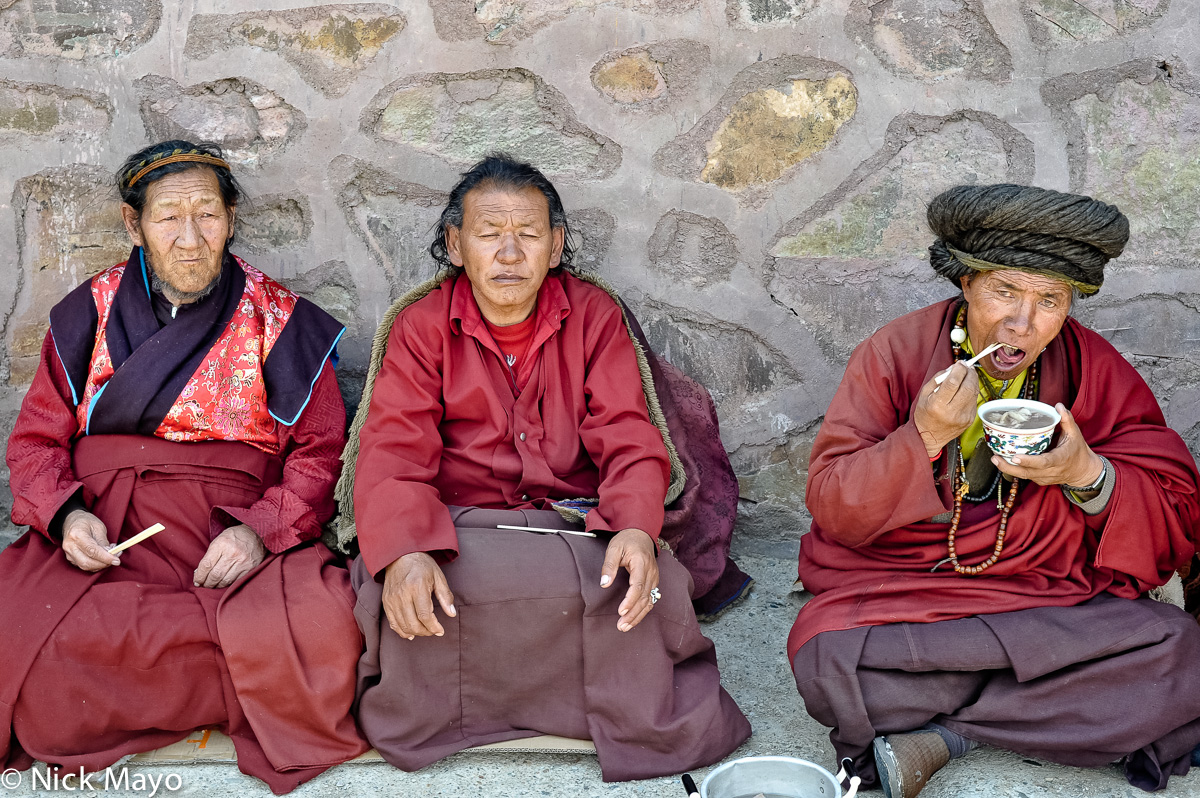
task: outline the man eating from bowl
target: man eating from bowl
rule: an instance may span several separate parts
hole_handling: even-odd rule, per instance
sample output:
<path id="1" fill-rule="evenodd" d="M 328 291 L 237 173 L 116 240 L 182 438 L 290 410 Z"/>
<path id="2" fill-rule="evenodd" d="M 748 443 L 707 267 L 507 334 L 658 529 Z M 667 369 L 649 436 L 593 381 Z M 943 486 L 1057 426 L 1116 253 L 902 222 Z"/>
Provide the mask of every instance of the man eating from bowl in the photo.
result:
<path id="1" fill-rule="evenodd" d="M 1188 769 L 1189 756 L 1200 740 L 1200 627 L 1181 609 L 1145 598 L 1195 552 L 1198 477 L 1192 455 L 1166 421 L 1148 385 L 1109 343 L 1068 316 L 1075 296 L 1098 292 L 1106 262 L 1120 254 L 1128 238 L 1128 221 L 1116 208 L 1083 196 L 1013 185 L 959 186 L 934 198 L 927 215 L 937 240 L 930 249 L 932 268 L 961 288 L 963 294 L 894 320 L 855 350 L 813 448 L 806 501 L 814 521 L 801 543 L 799 577 L 815 597 L 802 609 L 789 637 L 789 659 L 808 713 L 828 727 L 839 756 L 853 757 L 868 785 L 877 778 L 888 798 L 912 798 L 945 762 L 983 743 L 1068 765 L 1098 767 L 1119 761 L 1130 784 L 1152 791 Z M 1054 442 L 1044 454 L 993 455 L 984 441 L 978 405 L 998 398 L 1040 400 L 1061 415 Z M 1000 343 L 971 369 L 960 361 Z"/>

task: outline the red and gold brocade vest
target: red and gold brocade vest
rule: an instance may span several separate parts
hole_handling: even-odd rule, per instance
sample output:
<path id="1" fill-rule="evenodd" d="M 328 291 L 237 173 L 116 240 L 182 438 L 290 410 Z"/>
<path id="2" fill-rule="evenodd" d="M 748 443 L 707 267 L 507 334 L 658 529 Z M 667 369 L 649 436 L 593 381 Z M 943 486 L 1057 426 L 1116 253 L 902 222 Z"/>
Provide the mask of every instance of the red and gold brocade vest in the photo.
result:
<path id="1" fill-rule="evenodd" d="M 297 296 L 239 258 L 233 257 L 246 276 L 243 294 L 232 317 L 154 433 L 158 437 L 177 442 L 215 440 L 241 441 L 272 454 L 278 453 L 277 420 L 269 414 L 262 367 L 295 307 Z M 126 262 L 105 270 L 92 279 L 91 290 L 98 314 L 97 335 L 82 399 L 75 410 L 80 434 L 87 431 L 90 406 L 114 372 L 106 341 L 106 326 Z"/>

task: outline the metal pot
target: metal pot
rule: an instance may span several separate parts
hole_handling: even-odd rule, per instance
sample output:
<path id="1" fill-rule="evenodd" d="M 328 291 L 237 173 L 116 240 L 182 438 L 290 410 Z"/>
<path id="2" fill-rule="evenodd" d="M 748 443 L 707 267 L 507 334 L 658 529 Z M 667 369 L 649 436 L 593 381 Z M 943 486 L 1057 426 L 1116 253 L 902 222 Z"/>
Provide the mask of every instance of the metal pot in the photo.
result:
<path id="1" fill-rule="evenodd" d="M 710 772 L 700 786 L 700 798 L 752 798 L 760 793 L 789 798 L 852 798 L 856 795 L 860 780 L 847 759 L 843 761 L 843 768 L 836 777 L 823 767 L 803 759 L 781 756 L 744 757 L 724 764 Z M 847 777 L 847 766 L 851 773 L 849 790 L 844 793 L 840 783 Z"/>

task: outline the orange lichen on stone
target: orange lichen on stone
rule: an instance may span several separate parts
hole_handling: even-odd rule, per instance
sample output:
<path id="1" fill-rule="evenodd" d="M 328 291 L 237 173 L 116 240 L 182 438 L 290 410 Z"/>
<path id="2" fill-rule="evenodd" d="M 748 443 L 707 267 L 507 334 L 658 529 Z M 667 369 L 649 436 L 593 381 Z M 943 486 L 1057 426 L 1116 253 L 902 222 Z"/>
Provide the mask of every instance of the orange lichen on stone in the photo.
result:
<path id="1" fill-rule="evenodd" d="M 284 48 L 305 51 L 315 51 L 341 65 L 352 65 L 361 57 L 370 58 L 377 54 L 383 45 L 404 27 L 402 21 L 393 17 L 366 19 L 359 17 L 351 18 L 338 13 L 327 19 L 309 22 L 299 27 L 274 17 L 244 21 L 239 32 L 249 44 L 273 50 Z"/>
<path id="2" fill-rule="evenodd" d="M 782 89 L 768 88 L 749 93 L 738 100 L 707 145 L 708 159 L 701 175 L 702 180 L 730 190 L 737 190 L 779 179 L 787 169 L 827 147 L 840 127 L 854 116 L 857 105 L 857 91 L 847 76 L 836 75 L 825 80 L 795 80 Z"/>
<path id="3" fill-rule="evenodd" d="M 647 52 L 642 51 L 622 56 L 600 67 L 595 73 L 593 80 L 595 87 L 618 103 L 627 104 L 634 104 L 654 99 L 662 95 L 667 88 L 658 63 L 651 58 Z"/>

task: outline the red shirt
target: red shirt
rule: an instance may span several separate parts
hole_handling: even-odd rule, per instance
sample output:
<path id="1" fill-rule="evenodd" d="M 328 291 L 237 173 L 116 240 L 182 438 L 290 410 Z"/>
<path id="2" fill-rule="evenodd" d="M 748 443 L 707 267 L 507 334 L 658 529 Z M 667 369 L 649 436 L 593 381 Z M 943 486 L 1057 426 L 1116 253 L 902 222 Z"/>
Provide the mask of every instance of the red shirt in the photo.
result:
<path id="1" fill-rule="evenodd" d="M 539 290 L 524 389 L 514 396 L 504 358 L 489 332 L 465 275 L 446 282 L 398 315 L 389 335 L 387 351 L 376 379 L 355 472 L 356 524 L 363 558 L 373 575 L 407 553 L 422 551 L 457 554 L 457 538 L 446 505 L 509 509 L 548 508 L 550 500 L 599 497 L 599 506 L 588 514 L 586 528 L 597 532 L 637 528 L 658 539 L 670 467 L 660 431 L 650 422 L 634 350 L 619 307 L 606 292 L 572 276 L 552 273 Z"/>
<path id="2" fill-rule="evenodd" d="M 488 330 L 499 349 L 511 374 L 515 394 L 523 389 L 527 383 L 533 360 L 527 356 L 536 326 L 537 316 L 534 312 L 526 319 L 516 324 L 505 326 L 498 326 L 484 319 Z"/>

